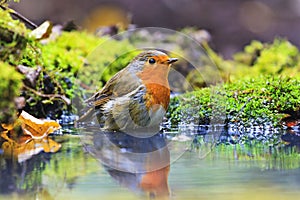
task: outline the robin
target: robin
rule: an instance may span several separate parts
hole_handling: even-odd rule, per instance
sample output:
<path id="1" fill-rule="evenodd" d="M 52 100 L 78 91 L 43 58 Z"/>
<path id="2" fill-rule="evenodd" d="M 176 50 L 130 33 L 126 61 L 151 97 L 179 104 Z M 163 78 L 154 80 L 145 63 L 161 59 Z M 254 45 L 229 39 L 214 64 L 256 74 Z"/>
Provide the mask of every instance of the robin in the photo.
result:
<path id="1" fill-rule="evenodd" d="M 126 131 L 141 130 L 146 131 L 148 130 L 157 131 L 167 110 L 170 98 L 170 90 L 168 80 L 168 76 L 171 64 L 177 61 L 177 58 L 171 58 L 166 54 L 160 51 L 154 50 L 147 50 L 136 56 L 127 66 L 112 77 L 101 90 L 97 92 L 90 98 L 86 101 L 90 109 L 79 121 L 81 121 L 88 115 L 94 111 L 100 124 L 103 124 L 103 129 L 111 131 Z"/>

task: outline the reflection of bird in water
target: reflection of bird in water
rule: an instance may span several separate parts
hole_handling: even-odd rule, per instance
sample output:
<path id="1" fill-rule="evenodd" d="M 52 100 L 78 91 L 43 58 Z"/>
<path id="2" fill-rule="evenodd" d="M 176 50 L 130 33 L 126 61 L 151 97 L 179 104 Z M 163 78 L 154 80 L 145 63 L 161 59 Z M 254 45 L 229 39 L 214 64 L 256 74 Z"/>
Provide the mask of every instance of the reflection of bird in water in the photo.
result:
<path id="1" fill-rule="evenodd" d="M 168 177 L 170 166 L 170 156 L 165 139 L 158 135 L 147 138 L 137 138 L 121 132 L 102 132 L 98 133 L 95 133 L 93 138 L 94 146 L 88 150 L 98 159 L 102 162 L 110 176 L 114 179 L 121 185 L 128 188 L 132 191 L 139 194 L 145 194 L 152 198 L 156 198 L 160 199 L 169 197 Z"/>
<path id="2" fill-rule="evenodd" d="M 87 102 L 90 108 L 88 112 L 78 120 L 81 121 L 91 114 L 95 107 L 97 117 L 100 124 L 104 124 L 104 130 L 108 130 L 112 131 L 117 130 L 126 131 L 138 130 L 142 129 L 143 132 L 154 131 L 158 131 L 159 126 L 168 107 L 170 96 L 170 92 L 168 80 L 168 75 L 171 64 L 178 60 L 175 58 L 171 58 L 161 51 L 149 50 L 141 53 L 130 62 L 128 66 L 113 76 L 100 91 L 93 95 Z"/>
<path id="3" fill-rule="evenodd" d="M 161 199 L 170 197 L 169 196 L 169 189 L 167 179 L 168 181 L 169 167 L 166 167 L 161 169 L 154 171 L 146 173 L 133 173 L 125 172 L 117 170 L 110 168 L 106 168 L 107 171 L 111 177 L 124 187 L 126 187 L 136 193 L 145 193 L 147 197 Z"/>

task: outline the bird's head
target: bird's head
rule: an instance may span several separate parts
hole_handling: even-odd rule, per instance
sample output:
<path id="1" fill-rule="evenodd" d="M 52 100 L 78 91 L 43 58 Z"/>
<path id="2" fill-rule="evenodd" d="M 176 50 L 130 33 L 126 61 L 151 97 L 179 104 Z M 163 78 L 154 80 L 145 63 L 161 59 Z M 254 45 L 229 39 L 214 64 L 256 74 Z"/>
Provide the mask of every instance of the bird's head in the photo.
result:
<path id="1" fill-rule="evenodd" d="M 160 51 L 156 50 L 148 50 L 141 53 L 134 58 L 132 64 L 131 62 L 131 66 L 136 73 L 143 79 L 156 79 L 162 78 L 166 79 L 168 75 L 170 68 L 171 64 L 177 61 L 179 59 L 175 58 L 171 58 L 166 54 Z"/>
<path id="2" fill-rule="evenodd" d="M 179 59 L 175 58 L 171 58 L 166 54 L 160 51 L 156 50 L 149 50 L 141 53 L 137 56 L 136 57 L 134 60 L 138 62 L 143 63 L 143 68 L 141 69 L 149 68 L 166 67 L 170 67 L 172 63 L 176 62 Z"/>

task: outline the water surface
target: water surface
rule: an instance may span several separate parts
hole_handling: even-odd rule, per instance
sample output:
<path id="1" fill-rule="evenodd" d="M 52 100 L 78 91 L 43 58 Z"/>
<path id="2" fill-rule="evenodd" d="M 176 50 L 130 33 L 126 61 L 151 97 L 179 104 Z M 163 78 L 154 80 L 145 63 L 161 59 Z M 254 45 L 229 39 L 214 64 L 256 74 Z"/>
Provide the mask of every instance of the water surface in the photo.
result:
<path id="1" fill-rule="evenodd" d="M 58 153 L 52 154 L 41 153 L 21 163 L 15 162 L 10 160 L 0 159 L 0 199 L 143 199 L 147 198 L 166 199 L 262 199 L 297 199 L 300 195 L 300 157 L 295 148 L 286 148 L 283 154 L 277 149 L 259 147 L 251 147 L 240 145 L 215 145 L 207 146 L 201 145 L 196 148 L 192 141 L 186 140 L 176 141 L 159 136 L 153 139 L 150 146 L 144 141 L 133 141 L 120 135 L 109 139 L 123 148 L 117 148 L 109 145 L 103 136 L 92 137 L 89 133 L 80 132 L 79 135 L 66 135 L 52 137 L 55 141 L 62 144 L 62 148 Z M 130 156 L 132 152 L 138 152 L 147 155 L 135 157 Z M 156 153 L 149 155 L 147 152 L 154 149 Z M 153 160 L 159 161 L 153 164 Z M 128 145 L 132 145 L 127 150 Z"/>

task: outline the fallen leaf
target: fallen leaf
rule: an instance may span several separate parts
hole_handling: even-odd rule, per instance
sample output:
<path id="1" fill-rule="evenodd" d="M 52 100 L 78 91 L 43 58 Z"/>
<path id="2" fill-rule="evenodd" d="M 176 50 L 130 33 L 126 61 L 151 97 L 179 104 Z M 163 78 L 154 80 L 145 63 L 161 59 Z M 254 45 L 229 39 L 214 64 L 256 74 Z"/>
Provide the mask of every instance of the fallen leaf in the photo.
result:
<path id="1" fill-rule="evenodd" d="M 20 147 L 15 148 L 13 153 L 16 155 L 17 155 L 18 162 L 22 162 L 29 159 L 30 158 L 34 155 L 36 155 L 43 151 L 47 153 L 54 153 L 58 151 L 61 147 L 61 144 L 60 144 L 49 138 L 46 138 L 42 140 L 31 140 L 27 143 L 19 146 Z"/>
<path id="2" fill-rule="evenodd" d="M 55 131 L 61 128 L 61 126 L 56 121 L 52 120 L 44 120 L 38 119 L 32 116 L 26 112 L 24 111 L 23 110 L 19 117 L 19 119 L 21 122 L 21 126 L 25 135 L 29 135 L 34 139 L 42 139 L 44 138 Z"/>
<path id="3" fill-rule="evenodd" d="M 49 153 L 55 153 L 61 148 L 61 144 L 58 143 L 48 137 L 48 135 L 61 127 L 56 121 L 50 120 L 44 120 L 38 119 L 32 116 L 23 110 L 17 121 L 13 124 L 2 124 L 1 127 L 0 136 L 4 141 L 1 146 L 2 152 L 2 156 L 7 159 L 17 159 L 20 163 L 43 151 Z M 18 135 L 15 131 L 16 128 L 21 126 L 22 133 Z"/>
<path id="4" fill-rule="evenodd" d="M 53 24 L 51 22 L 47 21 L 46 21 L 40 25 L 40 26 L 33 30 L 30 34 L 30 36 L 38 40 L 40 40 L 45 39 L 49 37 L 52 31 Z"/>

